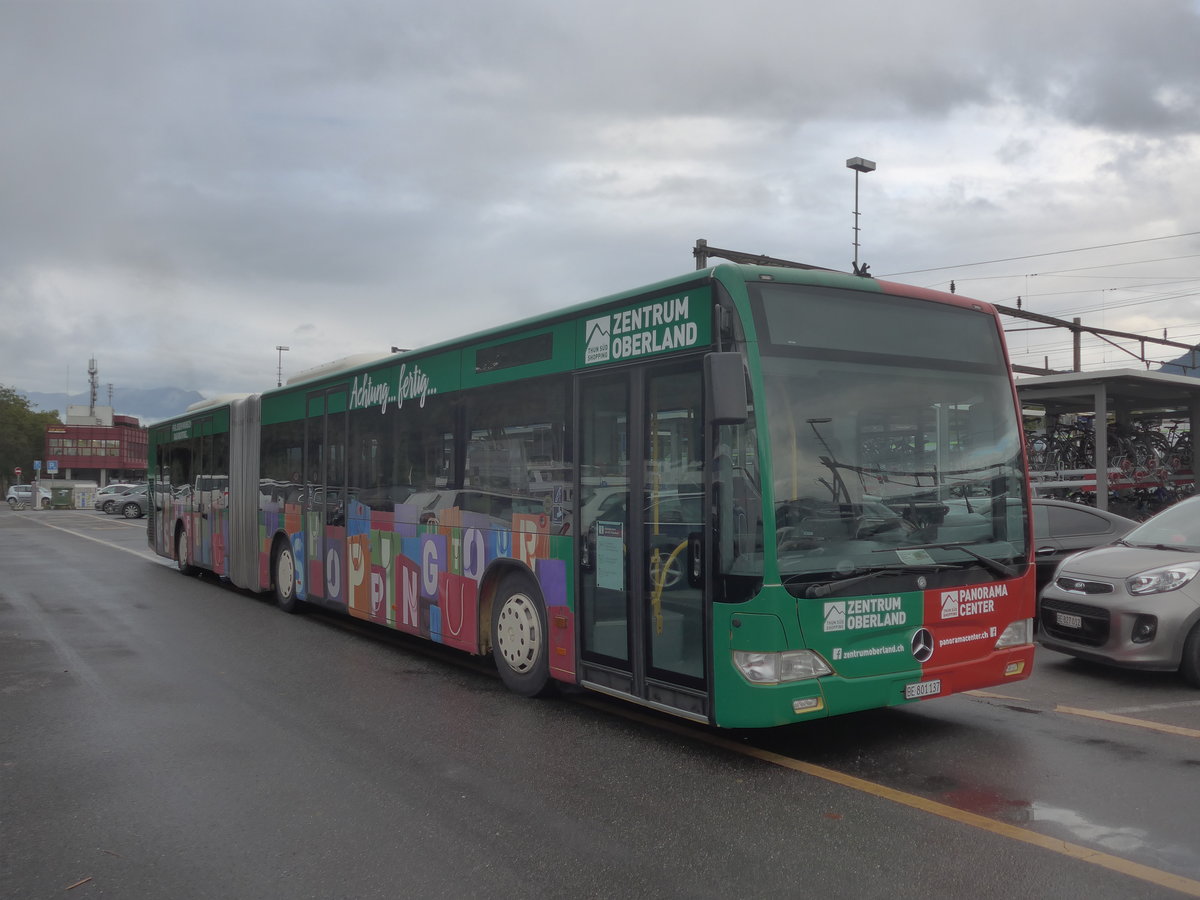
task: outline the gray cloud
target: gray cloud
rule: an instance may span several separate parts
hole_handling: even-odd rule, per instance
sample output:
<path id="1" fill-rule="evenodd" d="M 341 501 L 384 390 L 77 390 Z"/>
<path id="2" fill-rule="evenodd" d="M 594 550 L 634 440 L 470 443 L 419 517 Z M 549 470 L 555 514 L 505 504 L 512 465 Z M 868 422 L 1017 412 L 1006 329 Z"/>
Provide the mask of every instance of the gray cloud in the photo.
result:
<path id="1" fill-rule="evenodd" d="M 104 4 L 8 3 L 0 36 L 0 77 L 13 88 L 5 101 L 6 139 L 0 143 L 0 303 L 7 318 L 34 318 L 52 350 L 33 354 L 29 342 L 0 335 L 0 383 L 54 391 L 96 351 L 110 378 L 207 390 L 255 389 L 274 377 L 274 344 L 294 342 L 291 365 L 345 355 L 378 337 L 405 347 L 587 298 L 688 269 L 694 238 L 844 267 L 851 253 L 848 156 L 864 154 L 881 162 L 865 183 L 864 235 L 878 272 L 1069 246 L 1086 246 L 1142 226 L 1161 234 L 1186 231 L 1196 196 L 1184 174 L 1196 147 L 1197 17 L 1195 3 L 1034 2 L 786 3 L 750 0 L 733 13 L 672 0 L 581 5 L 539 0 L 443 3 L 118 1 Z"/>

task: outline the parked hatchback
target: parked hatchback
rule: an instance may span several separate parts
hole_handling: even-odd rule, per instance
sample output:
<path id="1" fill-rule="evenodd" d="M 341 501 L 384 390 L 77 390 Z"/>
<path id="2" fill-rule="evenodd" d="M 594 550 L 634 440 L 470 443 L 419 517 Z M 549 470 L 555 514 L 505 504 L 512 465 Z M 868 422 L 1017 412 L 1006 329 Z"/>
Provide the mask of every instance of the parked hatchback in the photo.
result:
<path id="1" fill-rule="evenodd" d="M 32 505 L 33 489 L 32 485 L 25 484 L 23 485 L 14 485 L 9 488 L 6 495 L 6 502 L 14 509 L 21 505 L 28 507 Z M 51 492 L 43 487 L 39 487 L 38 492 L 40 508 L 47 509 L 51 506 Z"/>
<path id="2" fill-rule="evenodd" d="M 102 507 L 105 512 L 111 514 L 120 514 L 127 518 L 138 518 L 146 515 L 148 503 L 147 498 L 147 485 L 142 484 L 131 488 L 123 493 L 116 495 Z"/>
<path id="3" fill-rule="evenodd" d="M 1063 561 L 1038 601 L 1039 640 L 1045 647 L 1085 659 L 1123 667 L 1153 670 L 1179 670 L 1188 682 L 1200 688 L 1200 554 L 1200 496 L 1181 501 L 1133 529 L 1109 546 L 1081 552 Z"/>

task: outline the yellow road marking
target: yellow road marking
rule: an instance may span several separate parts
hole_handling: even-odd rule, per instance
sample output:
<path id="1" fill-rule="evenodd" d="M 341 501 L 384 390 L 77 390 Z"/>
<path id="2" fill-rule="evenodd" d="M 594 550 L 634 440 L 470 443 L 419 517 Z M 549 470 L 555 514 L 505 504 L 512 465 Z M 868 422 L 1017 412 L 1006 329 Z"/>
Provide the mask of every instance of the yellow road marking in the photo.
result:
<path id="1" fill-rule="evenodd" d="M 1106 712 L 1066 706 L 1056 705 L 1053 711 L 1063 714 L 1091 718 L 1116 724 L 1142 728 L 1148 730 L 1192 738 L 1200 738 L 1200 730 Z M 1029 703 L 1029 699 L 976 690 L 964 692 L 968 695 L 989 699 L 998 699 L 1024 702 Z M 1166 709 L 1170 705 L 1163 705 Z"/>
<path id="2" fill-rule="evenodd" d="M 667 720 L 656 719 L 634 710 L 584 702 L 589 706 L 632 719 L 739 754 L 751 757 L 956 822 L 1044 849 L 1194 897 L 1200 897 L 1200 881 L 1177 875 L 1070 842 L 1050 837 L 1028 829 L 1009 824 L 825 767 L 792 759 L 772 751 L 746 746 L 715 734 Z"/>
<path id="3" fill-rule="evenodd" d="M 1060 713 L 1096 719 L 1113 723 L 1137 727 L 1150 730 L 1193 738 L 1200 738 L 1200 730 L 1167 724 L 1109 713 L 1078 708 L 1060 706 L 1056 706 L 1055 711 Z"/>

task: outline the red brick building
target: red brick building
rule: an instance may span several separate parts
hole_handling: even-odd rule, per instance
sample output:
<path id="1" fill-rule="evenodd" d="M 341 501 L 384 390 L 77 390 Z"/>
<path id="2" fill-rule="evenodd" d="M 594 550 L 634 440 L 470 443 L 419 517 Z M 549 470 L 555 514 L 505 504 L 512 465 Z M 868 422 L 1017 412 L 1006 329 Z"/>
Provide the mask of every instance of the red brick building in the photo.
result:
<path id="1" fill-rule="evenodd" d="M 50 467 L 46 463 L 57 462 L 57 478 L 67 481 L 93 481 L 102 486 L 117 481 L 140 482 L 147 480 L 147 432 L 135 417 L 107 414 L 105 408 L 95 408 L 96 416 L 75 416 L 68 414 L 68 424 L 47 426 L 44 451 L 43 478 Z M 78 424 L 82 418 L 89 424 Z M 108 421 L 112 424 L 99 424 Z"/>

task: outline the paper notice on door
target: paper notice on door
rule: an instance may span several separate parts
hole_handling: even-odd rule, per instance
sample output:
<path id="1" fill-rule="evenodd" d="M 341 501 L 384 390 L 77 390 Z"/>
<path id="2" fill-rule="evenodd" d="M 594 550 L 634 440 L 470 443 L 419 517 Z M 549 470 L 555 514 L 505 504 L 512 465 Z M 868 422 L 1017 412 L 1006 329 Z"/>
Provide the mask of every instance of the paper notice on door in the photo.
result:
<path id="1" fill-rule="evenodd" d="M 619 522 L 598 522 L 596 524 L 596 583 L 599 588 L 621 591 L 625 590 L 625 525 Z"/>

